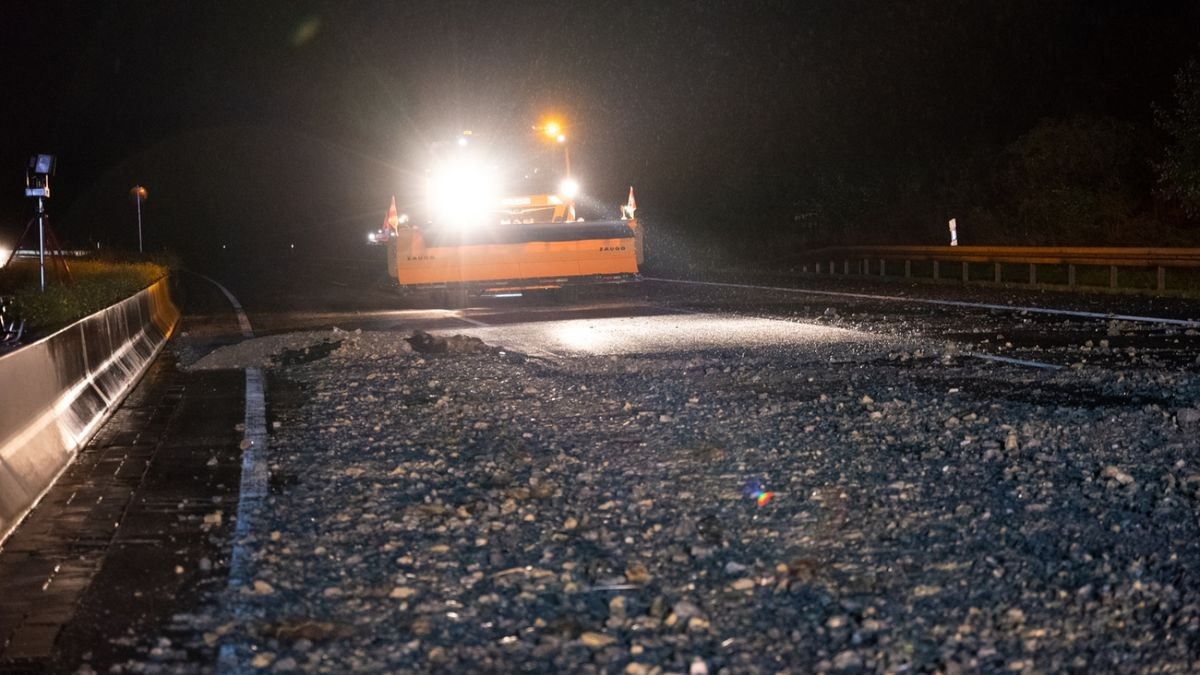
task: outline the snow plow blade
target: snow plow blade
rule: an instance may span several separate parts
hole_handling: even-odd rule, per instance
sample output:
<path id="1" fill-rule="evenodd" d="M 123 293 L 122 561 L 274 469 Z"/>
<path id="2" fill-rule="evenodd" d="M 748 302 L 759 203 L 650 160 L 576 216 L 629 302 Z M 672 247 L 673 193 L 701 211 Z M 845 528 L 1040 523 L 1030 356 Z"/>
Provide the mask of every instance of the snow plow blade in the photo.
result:
<path id="1" fill-rule="evenodd" d="M 607 283 L 637 280 L 642 254 L 642 233 L 635 219 L 615 221 L 509 224 L 474 229 L 422 228 L 401 229 L 389 243 L 389 272 L 402 290 L 445 288 L 464 289 L 474 293 L 502 290 L 552 289 L 572 284 Z"/>

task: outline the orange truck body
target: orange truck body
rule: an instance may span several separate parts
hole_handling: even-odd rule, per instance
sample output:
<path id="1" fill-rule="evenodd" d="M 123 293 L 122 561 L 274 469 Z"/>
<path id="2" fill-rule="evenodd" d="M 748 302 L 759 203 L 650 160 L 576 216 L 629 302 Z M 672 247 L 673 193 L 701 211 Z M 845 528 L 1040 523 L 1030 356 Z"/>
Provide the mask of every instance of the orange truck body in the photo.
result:
<path id="1" fill-rule="evenodd" d="M 514 217 L 494 224 L 468 229 L 399 226 L 388 242 L 388 271 L 402 290 L 445 288 L 463 289 L 475 293 L 556 288 L 571 284 L 606 283 L 637 280 L 643 257 L 643 234 L 637 220 L 529 222 L 531 218 Z"/>

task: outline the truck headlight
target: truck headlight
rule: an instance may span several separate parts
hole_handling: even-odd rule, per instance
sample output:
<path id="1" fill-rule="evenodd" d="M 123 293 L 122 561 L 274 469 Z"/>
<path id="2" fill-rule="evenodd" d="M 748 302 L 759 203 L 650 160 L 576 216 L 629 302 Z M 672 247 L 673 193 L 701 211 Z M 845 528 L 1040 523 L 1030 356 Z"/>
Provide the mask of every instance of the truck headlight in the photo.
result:
<path id="1" fill-rule="evenodd" d="M 571 178 L 566 178 L 559 183 L 559 194 L 568 199 L 573 199 L 579 194 L 580 187 L 578 182 Z"/>
<path id="2" fill-rule="evenodd" d="M 486 219 L 487 215 L 496 209 L 499 197 L 498 184 L 493 172 L 484 167 L 468 163 L 462 163 L 444 167 L 429 177 L 427 203 L 440 222 L 460 226 L 475 225 Z"/>

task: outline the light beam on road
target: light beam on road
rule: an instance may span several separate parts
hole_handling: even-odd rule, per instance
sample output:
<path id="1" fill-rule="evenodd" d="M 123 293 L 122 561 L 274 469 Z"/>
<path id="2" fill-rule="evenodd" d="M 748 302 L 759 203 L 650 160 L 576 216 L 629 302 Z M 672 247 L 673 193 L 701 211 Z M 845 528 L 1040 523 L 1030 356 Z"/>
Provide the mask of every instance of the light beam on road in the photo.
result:
<path id="1" fill-rule="evenodd" d="M 462 332 L 495 344 L 518 350 L 531 348 L 550 352 L 604 355 L 680 351 L 711 348 L 730 348 L 778 345 L 817 345 L 878 342 L 881 337 L 847 329 L 781 320 L 707 314 L 667 315 L 551 321 L 471 329 Z"/>

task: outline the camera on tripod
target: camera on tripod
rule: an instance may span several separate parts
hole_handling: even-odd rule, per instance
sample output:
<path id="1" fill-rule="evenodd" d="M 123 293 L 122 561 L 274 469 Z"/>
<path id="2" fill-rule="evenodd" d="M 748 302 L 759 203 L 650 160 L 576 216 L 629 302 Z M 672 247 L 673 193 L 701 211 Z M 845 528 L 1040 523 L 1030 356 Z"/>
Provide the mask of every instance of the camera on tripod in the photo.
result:
<path id="1" fill-rule="evenodd" d="M 54 173 L 56 165 L 56 157 L 48 154 L 39 154 L 32 157 L 26 172 L 26 179 L 25 196 L 32 198 L 41 198 L 48 199 L 50 195 L 49 179 Z"/>
<path id="2" fill-rule="evenodd" d="M 35 199 L 35 217 L 29 223 L 37 222 L 38 232 L 39 288 L 44 293 L 46 286 L 46 276 L 45 263 L 48 228 L 46 221 L 45 202 L 50 196 L 50 178 L 54 173 L 56 165 L 56 157 L 49 154 L 37 154 L 32 157 L 26 172 L 25 196 Z M 57 239 L 49 232 L 53 247 L 59 250 L 58 259 L 61 264 L 65 276 L 69 279 L 70 271 L 61 255 L 61 248 L 57 244 Z M 25 239 L 24 232 L 18 244 Z M 27 225 L 26 233 L 30 230 Z"/>

